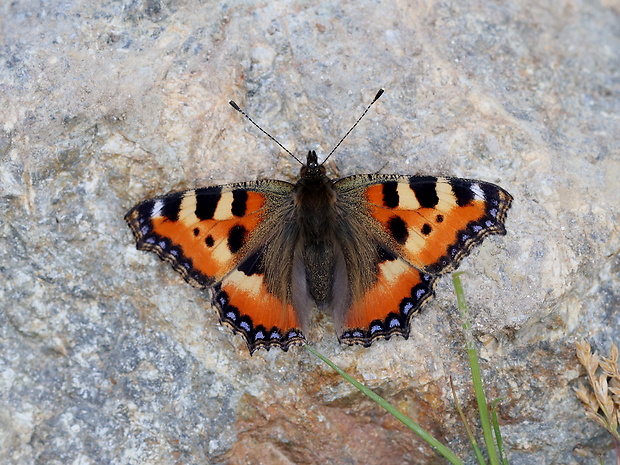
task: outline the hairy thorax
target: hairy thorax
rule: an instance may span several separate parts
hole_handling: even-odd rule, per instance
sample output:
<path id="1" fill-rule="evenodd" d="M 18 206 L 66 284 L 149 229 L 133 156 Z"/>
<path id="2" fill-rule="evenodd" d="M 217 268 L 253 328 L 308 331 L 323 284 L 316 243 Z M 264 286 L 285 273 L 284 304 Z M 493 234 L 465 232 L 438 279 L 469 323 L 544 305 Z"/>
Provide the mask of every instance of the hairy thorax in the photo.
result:
<path id="1" fill-rule="evenodd" d="M 333 232 L 335 225 L 335 209 L 336 195 L 332 185 L 332 181 L 324 175 L 321 177 L 314 177 L 302 178 L 298 183 L 295 198 L 295 207 L 297 220 L 301 235 L 304 241 L 315 241 L 320 242 L 326 240 Z"/>

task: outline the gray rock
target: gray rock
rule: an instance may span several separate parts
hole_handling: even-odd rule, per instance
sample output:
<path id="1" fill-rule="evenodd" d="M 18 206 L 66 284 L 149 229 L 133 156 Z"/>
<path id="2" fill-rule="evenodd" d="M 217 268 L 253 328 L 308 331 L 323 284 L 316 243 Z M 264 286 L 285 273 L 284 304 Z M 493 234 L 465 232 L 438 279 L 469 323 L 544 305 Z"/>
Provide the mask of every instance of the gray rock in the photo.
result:
<path id="1" fill-rule="evenodd" d="M 584 375 L 574 356 L 574 342 L 584 337 L 606 354 L 612 341 L 619 342 L 620 266 L 619 252 L 620 8 L 618 2 L 563 2 L 542 7 L 538 2 L 487 3 L 261 2 L 124 1 L 99 3 L 77 2 L 5 2 L 2 6 L 0 92 L 0 462 L 18 464 L 303 463 L 446 463 L 420 440 L 300 348 L 249 354 L 242 340 L 220 326 L 206 294 L 192 288 L 154 255 L 137 251 L 123 215 L 136 202 L 167 191 L 260 178 L 294 179 L 300 167 L 228 106 L 231 97 L 289 149 L 301 155 L 314 148 L 322 157 L 333 147 L 381 86 L 387 92 L 333 157 L 333 176 L 370 172 L 461 176 L 498 183 L 515 197 L 504 237 L 489 237 L 463 264 L 465 286 L 490 397 L 502 397 L 500 417 L 511 464 L 590 464 L 601 454 L 614 464 L 610 435 L 587 419 L 572 389 Z M 317 315 L 310 336 L 319 350 L 399 407 L 471 463 L 473 459 L 452 401 L 447 377 L 453 376 L 462 405 L 474 423 L 476 414 L 453 292 L 447 276 L 439 284 L 436 297 L 413 323 L 411 338 L 377 342 L 370 349 L 338 346 L 330 316 Z"/>

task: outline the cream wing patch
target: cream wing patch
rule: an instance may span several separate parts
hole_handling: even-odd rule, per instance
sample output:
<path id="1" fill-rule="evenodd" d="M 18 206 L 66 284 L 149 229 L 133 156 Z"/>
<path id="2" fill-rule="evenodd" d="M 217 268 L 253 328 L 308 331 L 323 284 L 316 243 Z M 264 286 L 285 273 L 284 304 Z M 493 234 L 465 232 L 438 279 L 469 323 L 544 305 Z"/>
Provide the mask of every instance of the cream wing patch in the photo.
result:
<path id="1" fill-rule="evenodd" d="M 231 213 L 234 197 L 232 192 L 226 192 L 222 193 L 213 216 L 213 219 L 218 221 L 227 220 L 231 218 L 232 213 Z"/>
<path id="2" fill-rule="evenodd" d="M 406 209 L 415 210 L 420 208 L 421 206 L 415 194 L 408 184 L 404 183 L 397 183 L 396 190 L 398 195 L 399 201 L 398 209 Z"/>
<path id="3" fill-rule="evenodd" d="M 197 202 L 196 197 L 195 191 L 187 191 L 183 196 L 180 207 L 179 217 L 179 221 L 181 221 L 185 227 L 191 228 L 201 220 L 195 214 Z"/>

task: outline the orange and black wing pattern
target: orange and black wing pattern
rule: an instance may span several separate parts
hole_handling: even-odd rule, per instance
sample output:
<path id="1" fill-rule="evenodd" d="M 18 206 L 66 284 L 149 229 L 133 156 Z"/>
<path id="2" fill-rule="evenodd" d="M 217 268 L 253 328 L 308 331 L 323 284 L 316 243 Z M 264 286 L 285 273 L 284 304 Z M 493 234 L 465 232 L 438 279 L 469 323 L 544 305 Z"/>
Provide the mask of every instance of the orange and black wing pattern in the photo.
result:
<path id="1" fill-rule="evenodd" d="M 263 244 L 267 237 L 269 228 L 278 227 L 269 221 L 271 211 L 291 197 L 293 185 L 277 181 L 258 181 L 177 192 L 144 201 L 130 210 L 125 217 L 135 236 L 138 249 L 152 251 L 167 262 L 191 284 L 199 288 L 213 288 L 213 302 L 219 312 L 220 320 L 244 337 L 251 352 L 259 348 L 276 346 L 286 350 L 290 345 L 302 343 L 305 339 L 301 331 L 298 319 L 290 303 L 284 303 L 268 291 L 262 261 Z"/>
<path id="2" fill-rule="evenodd" d="M 353 191 L 364 197 L 365 207 L 384 237 L 383 243 L 378 244 L 379 249 L 376 280 L 365 293 L 354 301 L 345 313 L 340 338 L 343 343 L 368 345 L 380 338 L 388 338 L 395 333 L 408 338 L 411 318 L 433 295 L 435 284 L 439 276 L 455 269 L 472 248 L 490 234 L 505 234 L 504 221 L 512 200 L 510 194 L 500 187 L 487 182 L 456 178 L 386 175 L 363 175 L 346 178 L 336 183 L 335 188 L 350 197 Z"/>

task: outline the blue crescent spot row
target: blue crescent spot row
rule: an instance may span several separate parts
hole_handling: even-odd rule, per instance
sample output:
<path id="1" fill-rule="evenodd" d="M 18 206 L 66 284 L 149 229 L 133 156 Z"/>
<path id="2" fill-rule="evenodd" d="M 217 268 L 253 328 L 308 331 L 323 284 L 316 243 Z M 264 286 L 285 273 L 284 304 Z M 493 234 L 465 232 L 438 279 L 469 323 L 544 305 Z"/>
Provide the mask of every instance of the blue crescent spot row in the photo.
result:
<path id="1" fill-rule="evenodd" d="M 371 345 L 377 338 L 381 337 L 388 339 L 395 334 L 408 338 L 409 334 L 411 316 L 418 312 L 424 303 L 434 295 L 434 288 L 438 277 L 436 276 L 421 273 L 422 282 L 411 288 L 411 296 L 403 299 L 399 306 L 399 313 L 389 313 L 385 320 L 374 320 L 368 328 L 357 328 L 345 331 L 341 336 L 340 340 L 348 344 L 360 343 L 367 347 Z"/>
<path id="2" fill-rule="evenodd" d="M 246 315 L 242 316 L 237 308 L 230 304 L 228 295 L 218 284 L 214 286 L 214 292 L 213 303 L 219 311 L 221 321 L 231 327 L 234 331 L 242 334 L 246 340 L 251 352 L 261 347 L 269 348 L 271 346 L 278 346 L 286 351 L 290 345 L 305 342 L 305 337 L 298 328 L 290 329 L 284 334 L 281 329 L 275 327 L 268 331 L 262 324 L 255 327 L 250 317 Z"/>
<path id="3" fill-rule="evenodd" d="M 177 272 L 181 274 L 186 281 L 195 286 L 202 288 L 212 285 L 213 280 L 194 268 L 192 260 L 184 255 L 181 245 L 173 245 L 171 241 L 153 232 L 153 229 L 150 217 L 145 217 L 140 214 L 140 208 L 144 206 L 148 209 L 148 203 L 152 209 L 154 201 L 147 201 L 128 213 L 126 217 L 136 237 L 138 248 L 141 250 L 153 251 L 157 253 L 161 260 L 169 262 Z"/>

